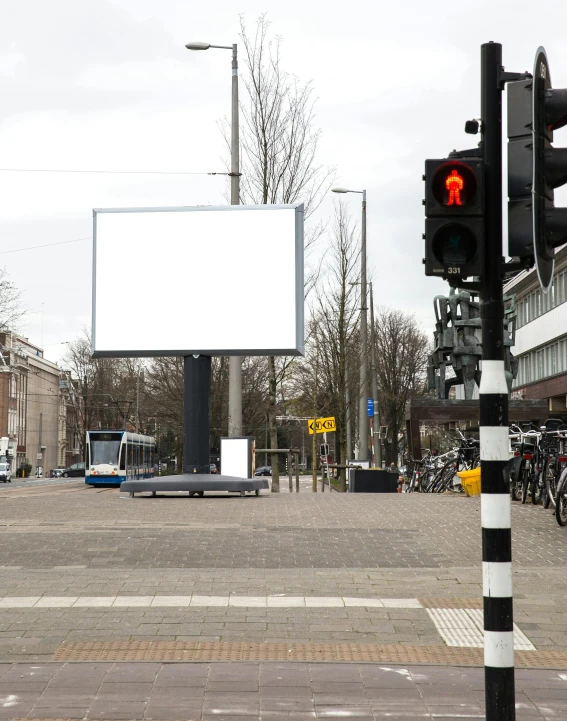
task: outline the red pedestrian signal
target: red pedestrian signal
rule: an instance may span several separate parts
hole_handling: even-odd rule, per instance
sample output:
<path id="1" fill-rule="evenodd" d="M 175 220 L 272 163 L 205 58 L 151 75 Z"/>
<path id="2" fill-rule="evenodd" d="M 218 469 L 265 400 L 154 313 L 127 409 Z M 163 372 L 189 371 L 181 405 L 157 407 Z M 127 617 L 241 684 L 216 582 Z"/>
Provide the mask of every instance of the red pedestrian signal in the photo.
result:
<path id="1" fill-rule="evenodd" d="M 448 279 L 452 283 L 457 283 L 464 278 L 482 275 L 483 252 L 483 180 L 484 170 L 482 160 L 474 158 L 460 159 L 446 159 L 439 160 L 427 160 L 425 176 L 426 190 L 424 204 L 426 208 L 425 259 L 425 266 L 426 275 L 434 275 Z"/>
<path id="2" fill-rule="evenodd" d="M 463 214 L 467 214 L 464 206 L 479 205 L 481 201 L 477 196 L 478 185 L 477 178 L 478 169 L 470 164 L 460 161 L 437 161 L 435 169 L 428 169 L 431 179 L 431 188 L 432 194 L 428 200 L 437 206 L 437 213 L 429 202 L 428 215 L 433 209 L 433 214 L 440 215 L 444 214 L 448 208 L 453 209 L 458 213 L 460 208 Z"/>
<path id="3" fill-rule="evenodd" d="M 455 168 L 453 169 L 446 179 L 445 184 L 446 188 L 449 192 L 449 198 L 446 204 L 449 205 L 462 205 L 461 192 L 464 187 L 464 181 L 462 177 Z"/>

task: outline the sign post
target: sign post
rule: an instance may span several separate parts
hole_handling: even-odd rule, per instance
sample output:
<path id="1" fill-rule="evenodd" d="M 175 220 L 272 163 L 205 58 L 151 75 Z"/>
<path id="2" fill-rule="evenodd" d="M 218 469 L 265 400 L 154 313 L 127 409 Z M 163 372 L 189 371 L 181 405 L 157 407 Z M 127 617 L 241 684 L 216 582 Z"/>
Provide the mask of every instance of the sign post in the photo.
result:
<path id="1" fill-rule="evenodd" d="M 371 465 L 374 466 L 376 465 L 376 452 L 375 445 L 374 422 L 374 398 L 367 399 L 367 414 L 370 420 L 371 438 Z"/>

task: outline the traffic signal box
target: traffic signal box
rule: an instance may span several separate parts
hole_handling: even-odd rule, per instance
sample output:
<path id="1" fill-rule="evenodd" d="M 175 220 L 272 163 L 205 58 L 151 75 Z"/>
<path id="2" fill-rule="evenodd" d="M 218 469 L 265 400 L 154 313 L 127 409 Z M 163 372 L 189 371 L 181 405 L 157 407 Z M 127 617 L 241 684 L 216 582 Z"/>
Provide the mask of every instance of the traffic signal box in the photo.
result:
<path id="1" fill-rule="evenodd" d="M 554 267 L 554 249 L 567 241 L 567 208 L 554 208 L 554 189 L 567 183 L 567 148 L 552 148 L 553 132 L 567 124 L 567 89 L 552 89 L 549 66 L 544 49 L 540 47 L 536 53 L 533 78 L 508 84 L 508 191 L 509 198 L 508 215 L 509 244 L 508 255 L 522 259 L 535 259 L 541 287 L 546 291 L 551 287 Z"/>
<path id="2" fill-rule="evenodd" d="M 484 228 L 483 217 L 484 203 L 483 161 L 479 159 L 442 159 L 440 160 L 426 160 L 424 180 L 426 184 L 425 201 L 426 220 L 425 241 L 425 275 L 436 276 L 455 282 L 470 276 L 482 275 Z"/>

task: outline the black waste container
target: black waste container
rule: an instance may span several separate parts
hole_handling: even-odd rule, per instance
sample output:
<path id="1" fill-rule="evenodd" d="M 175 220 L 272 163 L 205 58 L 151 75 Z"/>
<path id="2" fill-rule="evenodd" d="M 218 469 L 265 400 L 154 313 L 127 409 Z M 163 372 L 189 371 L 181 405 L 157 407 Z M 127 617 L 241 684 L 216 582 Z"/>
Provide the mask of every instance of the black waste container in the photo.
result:
<path id="1" fill-rule="evenodd" d="M 351 490 L 356 493 L 397 493 L 398 489 L 398 480 L 399 474 L 387 470 L 361 469 L 363 470 L 356 469 L 353 474 L 354 476 L 354 488 Z"/>

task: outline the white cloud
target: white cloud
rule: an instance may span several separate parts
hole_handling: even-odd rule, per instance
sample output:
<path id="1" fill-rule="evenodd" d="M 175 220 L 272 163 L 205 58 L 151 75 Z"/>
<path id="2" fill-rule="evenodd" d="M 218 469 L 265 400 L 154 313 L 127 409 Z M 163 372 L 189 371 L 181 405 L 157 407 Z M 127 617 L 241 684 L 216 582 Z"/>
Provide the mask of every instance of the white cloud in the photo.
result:
<path id="1" fill-rule="evenodd" d="M 0 76 L 14 76 L 18 67 L 24 63 L 25 63 L 25 56 L 19 52 L 11 52 L 11 53 L 0 55 Z"/>

